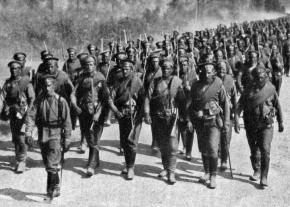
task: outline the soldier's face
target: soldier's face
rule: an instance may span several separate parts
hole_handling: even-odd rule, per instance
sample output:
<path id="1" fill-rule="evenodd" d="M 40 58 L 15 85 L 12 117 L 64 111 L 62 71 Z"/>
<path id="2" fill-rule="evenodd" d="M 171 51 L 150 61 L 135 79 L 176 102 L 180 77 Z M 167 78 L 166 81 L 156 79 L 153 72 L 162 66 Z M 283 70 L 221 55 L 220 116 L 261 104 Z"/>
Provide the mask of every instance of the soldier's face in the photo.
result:
<path id="1" fill-rule="evenodd" d="M 249 59 L 250 64 L 252 64 L 252 65 L 257 63 L 257 54 L 255 53 L 251 53 Z"/>
<path id="2" fill-rule="evenodd" d="M 158 58 L 154 58 L 152 61 L 153 69 L 155 70 L 159 68 L 159 59 Z"/>
<path id="3" fill-rule="evenodd" d="M 11 77 L 15 78 L 20 76 L 21 72 L 21 66 L 19 64 L 13 63 L 10 67 L 10 69 Z"/>
<path id="4" fill-rule="evenodd" d="M 217 68 L 217 73 L 219 77 L 224 77 L 225 74 L 226 76 L 227 71 L 226 64 L 223 62 L 219 64 Z"/>
<path id="5" fill-rule="evenodd" d="M 95 66 L 94 62 L 89 62 L 85 63 L 85 70 L 87 73 L 91 73 L 95 71 Z"/>
<path id="6" fill-rule="evenodd" d="M 106 54 L 102 56 L 103 62 L 108 63 L 110 59 L 110 58 L 109 54 Z"/>
<path id="7" fill-rule="evenodd" d="M 71 51 L 67 54 L 69 55 L 69 59 L 71 60 L 75 59 L 75 52 Z"/>
<path id="8" fill-rule="evenodd" d="M 47 96 L 50 96 L 54 94 L 54 88 L 55 90 L 54 81 L 51 79 L 46 79 L 45 82 L 45 86 L 44 91 Z"/>
<path id="9" fill-rule="evenodd" d="M 48 62 L 47 65 L 47 73 L 50 74 L 55 74 L 57 70 L 57 68 L 58 68 L 56 63 L 52 62 Z"/>
<path id="10" fill-rule="evenodd" d="M 89 52 L 92 56 L 93 55 L 96 53 L 96 50 L 93 48 L 89 48 Z"/>
<path id="11" fill-rule="evenodd" d="M 181 64 L 181 71 L 184 73 L 186 73 L 188 69 L 188 62 L 187 61 L 183 61 Z"/>
<path id="12" fill-rule="evenodd" d="M 253 76 L 255 84 L 259 87 L 263 87 L 265 84 L 267 80 L 267 75 L 265 71 L 266 70 L 260 69 L 256 69 L 257 71 L 256 70 L 254 74 L 253 72 Z"/>
<path id="13" fill-rule="evenodd" d="M 166 63 L 162 66 L 162 74 L 164 78 L 167 78 L 171 76 L 173 69 L 171 65 L 172 64 Z"/>
<path id="14" fill-rule="evenodd" d="M 220 51 L 218 51 L 216 55 L 217 60 L 219 61 L 223 59 L 223 53 Z"/>
<path id="15" fill-rule="evenodd" d="M 132 72 L 132 69 L 130 65 L 124 65 L 122 68 L 123 73 L 123 77 L 126 78 L 130 76 Z"/>
<path id="16" fill-rule="evenodd" d="M 214 66 L 210 65 L 206 65 L 204 69 L 201 73 L 200 79 L 205 82 L 207 83 L 211 83 L 213 80 L 215 75 Z"/>

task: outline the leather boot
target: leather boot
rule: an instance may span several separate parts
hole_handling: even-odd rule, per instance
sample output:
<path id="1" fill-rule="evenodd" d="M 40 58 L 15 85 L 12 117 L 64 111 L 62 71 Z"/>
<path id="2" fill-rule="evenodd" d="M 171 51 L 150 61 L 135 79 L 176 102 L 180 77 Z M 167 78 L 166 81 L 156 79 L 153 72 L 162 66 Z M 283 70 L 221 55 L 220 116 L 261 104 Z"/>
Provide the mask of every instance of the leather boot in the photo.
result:
<path id="1" fill-rule="evenodd" d="M 209 157 L 209 164 L 210 180 L 210 184 L 209 182 L 208 187 L 211 189 L 215 189 L 217 184 L 216 184 L 217 168 L 218 162 L 218 158 L 216 157 Z"/>
<path id="2" fill-rule="evenodd" d="M 221 160 L 221 164 L 220 169 L 221 171 L 225 171 L 227 168 L 227 161 L 225 160 Z"/>
<path id="3" fill-rule="evenodd" d="M 60 179 L 58 173 L 54 173 L 56 174 L 53 174 L 54 178 L 54 180 L 53 193 L 52 191 L 53 195 L 51 196 L 55 197 L 59 197 L 60 195 Z"/>
<path id="4" fill-rule="evenodd" d="M 96 167 L 99 167 L 100 165 L 100 161 L 99 150 L 96 150 Z"/>
<path id="5" fill-rule="evenodd" d="M 90 147 L 89 150 L 89 157 L 88 162 L 87 173 L 86 173 L 89 177 L 93 175 L 95 171 L 96 163 L 96 149 L 92 147 Z"/>
<path id="6" fill-rule="evenodd" d="M 266 157 L 262 157 L 261 162 L 261 176 L 260 183 L 261 187 L 266 187 L 268 186 L 267 179 L 269 169 L 270 159 L 268 156 Z"/>
<path id="7" fill-rule="evenodd" d="M 168 180 L 168 184 L 172 185 L 176 183 L 175 173 L 171 171 L 168 171 L 167 176 Z"/>
<path id="8" fill-rule="evenodd" d="M 18 164 L 17 168 L 16 173 L 20 173 L 19 174 L 24 172 L 26 169 L 26 162 L 24 161 L 20 161 Z"/>
<path id="9" fill-rule="evenodd" d="M 254 172 L 252 176 L 250 176 L 250 180 L 252 181 L 256 181 L 260 180 L 261 171 L 260 167 L 261 159 L 260 157 L 256 157 L 252 156 L 250 157 L 252 165 Z"/>
<path id="10" fill-rule="evenodd" d="M 202 159 L 205 173 L 199 180 L 199 182 L 204 184 L 208 183 L 210 178 L 209 169 L 209 157 L 205 155 L 202 155 Z"/>
<path id="11" fill-rule="evenodd" d="M 187 136 L 186 141 L 186 154 L 185 158 L 187 161 L 191 161 L 192 157 L 191 154 L 193 142 L 193 133 L 188 131 L 187 130 L 186 138 Z"/>
<path id="12" fill-rule="evenodd" d="M 50 196 L 52 192 L 52 183 L 51 185 L 52 181 L 51 183 L 52 177 L 52 173 L 51 172 L 47 172 L 47 187 L 46 192 L 47 190 L 47 196 Z"/>
<path id="13" fill-rule="evenodd" d="M 132 180 L 134 177 L 134 167 L 136 156 L 136 152 L 129 151 L 128 154 L 128 166 L 127 164 L 128 169 L 127 176 L 127 180 Z"/>

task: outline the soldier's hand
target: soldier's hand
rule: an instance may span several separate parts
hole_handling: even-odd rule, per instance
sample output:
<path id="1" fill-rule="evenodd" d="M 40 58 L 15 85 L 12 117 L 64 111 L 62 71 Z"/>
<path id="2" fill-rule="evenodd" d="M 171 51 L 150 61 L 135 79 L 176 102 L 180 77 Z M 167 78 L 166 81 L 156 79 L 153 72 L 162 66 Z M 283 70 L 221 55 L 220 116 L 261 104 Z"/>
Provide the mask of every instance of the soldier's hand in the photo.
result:
<path id="1" fill-rule="evenodd" d="M 149 114 L 145 114 L 145 115 L 144 119 L 145 123 L 150 125 L 152 123 L 151 118 Z"/>
<path id="2" fill-rule="evenodd" d="M 193 126 L 191 122 L 192 121 L 187 121 L 187 130 L 191 132 L 193 132 Z"/>
<path id="3" fill-rule="evenodd" d="M 63 145 L 63 147 L 64 153 L 68 152 L 70 148 L 70 142 L 65 141 Z"/>
<path id="4" fill-rule="evenodd" d="M 115 115 L 117 119 L 121 119 L 123 116 L 123 115 L 118 109 L 115 113 Z"/>
<path id="5" fill-rule="evenodd" d="M 75 106 L 75 110 L 78 115 L 80 115 L 82 112 L 81 108 L 77 106 Z"/>
<path id="6" fill-rule="evenodd" d="M 278 132 L 283 132 L 284 131 L 284 127 L 283 123 L 279 123 L 278 130 Z"/>
<path id="7" fill-rule="evenodd" d="M 223 131 L 226 133 L 230 132 L 229 131 L 230 125 L 229 124 L 225 124 L 223 128 Z"/>

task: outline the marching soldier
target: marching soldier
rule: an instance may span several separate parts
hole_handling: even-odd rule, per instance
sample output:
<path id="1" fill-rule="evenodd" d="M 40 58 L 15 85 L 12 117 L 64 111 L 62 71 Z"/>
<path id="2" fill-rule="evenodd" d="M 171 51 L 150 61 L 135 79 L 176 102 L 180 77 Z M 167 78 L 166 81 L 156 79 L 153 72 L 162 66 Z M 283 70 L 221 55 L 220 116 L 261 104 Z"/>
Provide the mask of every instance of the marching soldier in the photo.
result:
<path id="1" fill-rule="evenodd" d="M 180 76 L 179 76 L 182 81 L 182 84 L 183 88 L 186 98 L 187 101 L 190 101 L 190 93 L 192 85 L 197 81 L 197 76 L 196 72 L 194 68 L 190 68 L 189 61 L 190 60 L 186 57 L 180 57 Z M 191 154 L 193 142 L 193 130 L 191 130 L 191 131 L 187 129 L 187 122 L 188 121 L 180 119 L 182 120 L 179 120 L 179 130 L 182 140 L 185 151 L 185 159 L 189 161 L 191 160 Z"/>
<path id="2" fill-rule="evenodd" d="M 29 80 L 32 81 L 32 77 L 33 69 L 30 67 L 25 66 L 26 60 L 26 56 L 28 56 L 24 53 L 22 52 L 18 52 L 14 54 L 13 59 L 21 63 L 22 64 L 22 68 L 21 71 L 22 69 L 21 75 L 24 76 L 26 75 L 27 76 L 31 79 Z"/>
<path id="3" fill-rule="evenodd" d="M 55 85 L 56 83 L 55 76 L 47 75 L 44 78 L 44 90 L 40 97 L 37 98 L 36 103 L 36 115 L 35 119 L 38 130 L 38 140 L 40 147 L 43 160 L 47 173 L 47 195 L 49 199 L 60 196 L 60 178 L 58 173 L 60 169 L 61 163 L 64 158 L 64 153 L 69 150 L 72 126 L 71 127 L 70 110 L 67 102 L 65 99 L 55 92 Z"/>
<path id="4" fill-rule="evenodd" d="M 285 73 L 287 77 L 289 77 L 290 67 L 290 31 L 288 31 L 287 34 L 287 38 L 284 42 L 283 46 L 282 55 L 284 60 L 285 68 Z"/>
<path id="5" fill-rule="evenodd" d="M 142 124 L 142 113 L 143 93 L 143 89 L 142 82 L 133 72 L 133 62 L 130 60 L 124 60 L 121 65 L 123 77 L 120 81 L 117 88 L 114 88 L 113 97 L 114 104 L 117 108 L 117 111 L 115 113 L 119 123 L 120 139 L 121 146 L 124 151 L 125 161 L 126 166 L 122 173 L 126 175 L 126 179 L 131 180 L 134 178 L 134 168 L 137 150 L 138 141 Z"/>
<path id="6" fill-rule="evenodd" d="M 281 54 L 279 53 L 277 45 L 273 45 L 272 48 L 272 53 L 270 59 L 270 60 L 272 67 L 272 82 L 275 87 L 278 96 L 280 95 L 280 91 L 282 83 L 282 78 L 284 71 L 284 67 L 283 58 Z"/>
<path id="7" fill-rule="evenodd" d="M 1 119 L 6 121 L 10 118 L 10 127 L 12 135 L 12 141 L 15 147 L 16 161 L 15 171 L 18 173 L 22 173 L 26 170 L 27 145 L 31 146 L 33 141 L 31 136 L 33 121 L 33 103 L 35 98 L 35 94 L 32 85 L 28 76 L 22 76 L 21 74 L 23 65 L 22 63 L 14 60 L 14 61 L 9 62 L 8 66 L 10 69 L 11 77 L 5 81 L 2 89 L 4 98 L 4 105 L 1 114 Z"/>
<path id="8" fill-rule="evenodd" d="M 95 168 L 99 166 L 99 155 L 100 147 L 99 143 L 103 130 L 105 118 L 105 110 L 104 110 L 107 105 L 109 97 L 109 91 L 107 87 L 105 78 L 101 72 L 96 71 L 96 67 L 95 62 L 93 57 L 89 56 L 84 60 L 84 71 L 82 76 L 79 80 L 76 86 L 75 92 L 77 100 L 77 106 L 80 110 L 78 112 L 81 132 L 85 137 L 89 147 L 89 155 L 87 167 L 87 176 L 91 176 L 95 173 Z M 112 107 L 111 103 L 111 109 L 116 112 L 116 109 Z"/>
<path id="9" fill-rule="evenodd" d="M 79 59 L 76 56 L 76 52 L 75 48 L 68 48 L 67 51 L 69 57 L 67 61 L 64 64 L 62 70 L 67 73 L 72 83 L 75 85 L 76 83 L 77 77 L 78 79 L 77 74 L 78 70 L 80 70 L 81 66 Z"/>
<path id="10" fill-rule="evenodd" d="M 152 124 L 156 125 L 156 137 L 158 145 L 160 149 L 161 154 L 161 158 L 164 170 L 158 175 L 163 178 L 167 176 L 167 180 L 169 184 L 173 184 L 176 182 L 175 175 L 175 171 L 177 162 L 178 142 L 177 134 L 178 134 L 177 120 L 185 117 L 186 105 L 185 100 L 186 100 L 182 85 L 182 81 L 176 76 L 172 76 L 173 70 L 173 64 L 172 60 L 165 59 L 161 61 L 162 76 L 151 83 L 146 93 L 144 105 L 145 119 L 146 124 Z M 188 125 L 192 124 L 188 122 Z M 187 127 L 191 128 L 191 126 Z"/>
<path id="11" fill-rule="evenodd" d="M 265 67 L 258 66 L 252 71 L 253 80 L 253 84 L 248 88 L 245 91 L 242 95 L 239 101 L 238 110 L 238 115 L 244 110 L 244 114 L 243 116 L 246 133 L 251 153 L 251 157 L 250 157 L 254 173 L 249 180 L 256 181 L 260 179 L 260 184 L 262 188 L 268 186 L 267 179 L 269 169 L 270 157 L 270 152 L 271 144 L 273 137 L 273 130 L 274 118 L 277 114 L 278 130 L 279 132 L 283 132 L 284 128 L 283 123 L 282 112 L 277 94 L 274 87 L 268 79 Z"/>
<path id="12" fill-rule="evenodd" d="M 156 53 L 152 53 L 148 59 L 148 65 L 145 76 L 144 83 L 144 88 L 146 91 L 152 82 L 153 82 L 157 79 L 161 77 L 162 77 L 162 71 L 160 65 L 159 55 Z M 157 129 L 158 125 L 153 125 L 156 123 L 151 123 L 152 141 L 151 148 L 154 153 L 159 151 L 159 146 L 158 148 L 157 140 L 156 136 L 158 136 L 158 134 L 156 134 L 156 127 Z"/>
<path id="13" fill-rule="evenodd" d="M 237 121 L 238 116 L 236 115 L 237 103 L 238 98 L 237 97 L 237 93 L 235 84 L 234 80 L 232 76 L 227 74 L 226 63 L 222 61 L 217 66 L 217 75 L 223 82 L 224 87 L 228 98 L 229 98 L 230 114 L 230 122 L 229 129 L 226 133 L 226 131 L 221 131 L 220 146 L 220 151 L 221 165 L 220 169 L 223 171 L 227 169 L 227 162 L 229 154 L 229 151 L 232 134 L 232 129 L 234 125 L 235 127 L 235 131 L 237 131 L 238 123 L 238 119 Z"/>
<path id="14" fill-rule="evenodd" d="M 191 88 L 191 103 L 189 109 L 190 116 L 196 130 L 199 150 L 201 152 L 205 174 L 199 181 L 199 182 L 207 184 L 208 187 L 212 189 L 216 188 L 216 180 L 218 160 L 218 150 L 221 130 L 228 132 L 230 120 L 229 105 L 227 95 L 221 79 L 215 76 L 214 66 L 210 63 L 205 63 L 202 67 L 200 75 L 200 80 L 195 83 Z"/>

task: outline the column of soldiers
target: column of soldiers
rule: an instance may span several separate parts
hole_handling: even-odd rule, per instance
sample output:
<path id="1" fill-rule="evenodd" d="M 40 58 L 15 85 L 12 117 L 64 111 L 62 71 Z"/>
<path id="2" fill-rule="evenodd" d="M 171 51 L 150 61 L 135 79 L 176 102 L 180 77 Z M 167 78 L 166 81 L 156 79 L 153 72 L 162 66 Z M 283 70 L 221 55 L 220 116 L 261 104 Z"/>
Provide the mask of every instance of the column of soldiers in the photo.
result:
<path id="1" fill-rule="evenodd" d="M 288 17 L 275 20 L 270 20 L 233 24 L 229 27 L 221 25 L 214 29 L 207 29 L 194 33 L 188 32 L 180 34 L 174 30 L 173 35 L 165 34 L 164 39 L 155 43 L 152 36 L 146 36 L 145 40 L 138 39 L 136 46 L 133 40 L 123 43 L 110 42 L 107 50 L 100 52 L 94 44 L 87 46 L 88 52 L 78 54 L 74 47 L 67 48 L 68 59 L 60 70 L 58 64 L 58 59 L 48 51 L 41 51 L 42 62 L 34 74 L 31 68 L 25 66 L 26 54 L 22 52 L 16 53 L 8 65 L 11 75 L 5 82 L 1 91 L 5 103 L 1 112 L 1 119 L 10 121 L 13 142 L 15 146 L 16 160 L 15 172 L 21 173 L 25 171 L 27 148 L 33 142 L 31 133 L 34 123 L 38 129 L 38 140 L 47 173 L 47 195 L 52 198 L 60 195 L 60 181 L 59 172 L 64 153 L 69 150 L 72 130 L 76 128 L 76 119 L 80 120 L 80 150 L 83 154 L 85 139 L 89 149 L 89 154 L 86 173 L 89 177 L 95 175 L 95 169 L 100 165 L 100 141 L 104 127 L 109 125 L 113 115 L 119 122 L 120 146 L 125 158 L 125 166 L 122 172 L 128 180 L 134 179 L 134 168 L 140 132 L 143 121 L 151 125 L 152 137 L 152 148 L 154 152 L 160 151 L 163 169 L 158 176 L 172 184 L 176 183 L 175 174 L 179 143 L 181 139 L 186 161 L 190 161 L 193 142 L 194 130 L 197 136 L 198 148 L 201 154 L 205 174 L 198 180 L 212 189 L 216 188 L 216 180 L 219 157 L 221 161 L 220 170 L 226 171 L 233 127 L 238 134 L 240 129 L 239 118 L 242 111 L 246 133 L 251 153 L 250 158 L 254 172 L 250 179 L 254 181 L 259 180 L 262 187 L 266 187 L 270 158 L 270 150 L 273 133 L 274 118 L 277 117 L 279 132 L 284 131 L 282 114 L 279 97 L 283 73 L 289 78 L 290 62 L 290 22 Z"/>

